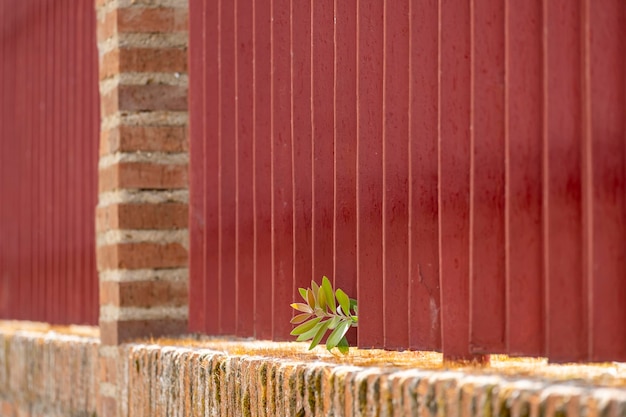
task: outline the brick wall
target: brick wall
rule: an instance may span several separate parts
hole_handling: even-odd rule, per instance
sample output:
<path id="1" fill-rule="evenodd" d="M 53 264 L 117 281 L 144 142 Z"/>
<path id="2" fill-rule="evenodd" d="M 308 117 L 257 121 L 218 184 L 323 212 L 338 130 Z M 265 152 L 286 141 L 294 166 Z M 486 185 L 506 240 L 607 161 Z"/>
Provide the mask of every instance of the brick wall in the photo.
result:
<path id="1" fill-rule="evenodd" d="M 96 0 L 100 65 L 101 126 L 99 172 L 99 199 L 96 216 L 97 242 L 97 260 L 100 284 L 100 331 L 101 335 L 100 362 L 99 415 L 110 417 L 117 415 L 120 386 L 116 364 L 119 360 L 119 344 L 137 338 L 187 332 L 188 303 L 187 288 L 188 147 L 187 132 L 187 0 Z"/>
<path id="2" fill-rule="evenodd" d="M 78 333 L 67 328 L 63 333 L 48 327 L 29 329 L 28 325 L 0 322 L 0 417 L 189 416 L 243 416 L 247 417 L 294 416 L 332 416 L 339 417 L 384 416 L 388 417 L 411 416 L 429 417 L 442 416 L 470 417 L 493 416 L 528 417 L 576 417 L 617 416 L 626 414 L 625 365 L 616 363 L 593 366 L 577 365 L 547 365 L 539 359 L 510 360 L 496 358 L 490 367 L 462 366 L 457 364 L 449 368 L 441 365 L 441 355 L 437 353 L 364 351 L 353 350 L 348 358 L 333 356 L 320 347 L 309 353 L 306 344 L 179 339 L 162 340 L 157 344 L 139 343 L 100 347 L 96 328 Z"/>
<path id="3" fill-rule="evenodd" d="M 92 416 L 96 414 L 99 372 L 98 355 L 99 341 L 97 337 L 73 334 L 60 334 L 56 332 L 42 332 L 38 330 L 15 330 L 0 325 L 0 417 L 21 417 Z"/>
<path id="4" fill-rule="evenodd" d="M 334 416 L 339 417 L 374 416 L 398 417 L 403 416 L 453 416 L 458 417 L 511 416 L 580 417 L 585 416 L 622 415 L 626 412 L 626 391 L 610 386 L 619 382 L 609 377 L 598 377 L 603 371 L 600 367 L 583 370 L 573 367 L 539 371 L 519 371 L 516 375 L 507 374 L 506 368 L 498 370 L 478 368 L 451 370 L 431 365 L 416 370 L 411 364 L 420 362 L 419 355 L 384 353 L 374 360 L 368 354 L 370 365 L 359 365 L 363 360 L 358 354 L 342 364 L 330 355 L 318 352 L 303 355 L 306 348 L 274 344 L 236 343 L 229 345 L 207 342 L 203 348 L 148 345 L 126 345 L 119 371 L 125 381 L 125 389 L 121 392 L 120 415 L 145 416 L 235 416 L 258 417 Z M 595 374 L 586 382 L 567 379 L 590 372 Z"/>
<path id="5" fill-rule="evenodd" d="M 187 330 L 187 185 L 188 157 L 187 134 L 187 0 L 98 0 L 96 4 L 98 24 L 98 46 L 100 58 L 100 86 L 102 121 L 100 143 L 99 182 L 99 201 L 97 211 L 97 255 L 100 283 L 100 324 L 103 345 L 114 345 L 133 338 L 183 332 Z"/>

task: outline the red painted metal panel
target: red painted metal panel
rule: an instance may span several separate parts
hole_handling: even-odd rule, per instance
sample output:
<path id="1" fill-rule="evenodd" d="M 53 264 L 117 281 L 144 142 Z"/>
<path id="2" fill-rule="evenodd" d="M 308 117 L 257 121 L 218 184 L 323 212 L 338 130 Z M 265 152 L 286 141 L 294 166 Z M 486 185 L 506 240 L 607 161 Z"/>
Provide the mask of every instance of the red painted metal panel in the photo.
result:
<path id="1" fill-rule="evenodd" d="M 236 250 L 236 140 L 235 132 L 236 126 L 234 115 L 236 115 L 235 64 L 235 36 L 234 1 L 218 1 L 219 12 L 218 33 L 218 105 L 217 110 L 219 115 L 218 126 L 219 182 L 218 186 L 219 216 L 219 282 L 218 287 L 220 332 L 224 334 L 234 334 L 236 330 L 236 306 L 234 302 L 236 295 L 236 276 L 235 272 Z"/>
<path id="2" fill-rule="evenodd" d="M 17 87 L 14 101 L 15 109 L 15 123 L 19 126 L 24 126 L 21 130 L 21 140 L 17 140 L 15 158 L 17 159 L 16 164 L 15 178 L 22 178 L 26 179 L 27 161 L 28 156 L 25 144 L 28 127 L 26 95 L 27 81 L 24 72 L 26 53 L 22 52 L 28 46 L 27 29 L 29 21 L 26 1 L 15 4 L 16 21 L 19 26 L 17 30 L 16 48 L 17 52 L 15 61 L 16 69 L 15 83 Z M 27 248 L 26 243 L 26 234 L 18 230 L 15 243 L 17 254 L 16 273 L 19 278 L 27 273 L 25 266 Z M 16 181 L 17 191 L 14 197 L 17 204 L 16 217 L 18 225 L 26 224 L 28 218 L 26 213 L 28 202 L 26 198 L 26 189 L 18 186 L 20 182 Z M 23 318 L 29 313 L 28 309 L 22 309 L 18 306 L 23 304 L 27 295 L 27 280 L 19 280 L 14 298 L 16 303 L 15 307 L 19 312 L 19 318 Z"/>
<path id="3" fill-rule="evenodd" d="M 333 262 L 334 244 L 333 234 L 334 224 L 333 216 L 334 198 L 334 114 L 333 89 L 334 85 L 334 52 L 333 13 L 334 9 L 333 0 L 316 0 L 311 3 L 312 17 L 311 35 L 312 39 L 312 67 L 311 71 L 312 105 L 311 113 L 312 121 L 312 144 L 313 160 L 312 164 L 313 186 L 313 206 L 312 225 L 313 251 L 312 255 L 313 271 L 313 277 L 318 283 L 323 276 L 330 276 L 334 268 Z"/>
<path id="4" fill-rule="evenodd" d="M 52 127 L 51 138 L 54 145 L 50 150 L 51 158 L 50 195 L 49 200 L 50 220 L 52 233 L 51 240 L 51 273 L 52 283 L 51 294 L 53 299 L 59 300 L 61 293 L 61 258 L 59 249 L 61 245 L 61 214 L 59 204 L 59 200 L 61 189 L 61 152 L 59 144 L 62 137 L 62 116 L 61 112 L 62 98 L 61 93 L 62 75 L 62 43 L 63 29 L 61 20 L 63 11 L 57 2 L 51 12 L 52 18 L 59 26 L 55 28 L 53 35 L 53 64 L 52 68 L 55 81 L 52 90 L 52 106 L 50 110 L 52 114 Z M 57 303 L 52 303 L 50 310 L 54 321 L 59 320 L 61 306 Z"/>
<path id="5" fill-rule="evenodd" d="M 312 240 L 312 154 L 311 71 L 311 18 L 312 14 L 310 3 L 296 4 L 291 1 L 291 41 L 292 57 L 291 61 L 292 105 L 292 120 L 291 129 L 292 143 L 293 207 L 293 215 L 294 285 L 292 299 L 299 299 L 298 288 L 308 288 L 313 277 L 312 257 L 313 253 Z"/>
<path id="6" fill-rule="evenodd" d="M 623 322 L 624 226 L 624 93 L 623 39 L 618 34 L 624 20 L 623 6 L 545 2 L 439 2 L 432 0 L 390 2 L 330 1 L 299 3 L 277 0 L 268 4 L 239 0 L 232 4 L 204 1 L 203 19 L 191 17 L 191 97 L 192 147 L 203 155 L 192 154 L 191 235 L 191 267 L 205 276 L 192 282 L 191 329 L 284 339 L 290 329 L 288 304 L 299 296 L 295 289 L 332 272 L 335 284 L 358 296 L 361 312 L 358 344 L 362 347 L 441 349 L 446 358 L 485 360 L 475 353 L 549 354 L 551 360 L 583 359 L 608 360 L 622 357 L 625 343 L 618 326 Z M 204 286 L 202 294 L 196 297 L 194 285 Z M 198 312 L 199 303 L 205 303 L 204 317 Z"/>
<path id="7" fill-rule="evenodd" d="M 585 132 L 593 178 L 587 178 L 592 188 L 591 230 L 588 242 L 592 250 L 588 273 L 589 300 L 590 356 L 593 361 L 626 360 L 626 333 L 623 328 L 626 318 L 626 226 L 626 63 L 626 38 L 623 31 L 626 26 L 626 8 L 623 1 L 603 2 L 601 6 L 593 2 L 585 1 L 586 29 L 584 33 L 587 52 L 585 57 L 587 92 L 586 103 L 588 125 Z"/>
<path id="8" fill-rule="evenodd" d="M 0 41 L 2 52 L 0 87 L 2 98 L 0 130 L 2 178 L 0 189 L 5 207 L 0 216 L 0 310 L 2 318 L 38 320 L 61 324 L 74 323 L 97 324 L 97 278 L 94 259 L 95 254 L 94 213 L 97 196 L 97 144 L 99 125 L 95 15 L 92 3 L 85 0 L 74 2 L 66 0 L 46 3 L 29 0 L 2 2 Z"/>
<path id="9" fill-rule="evenodd" d="M 357 296 L 359 303 L 359 322 L 358 345 L 362 347 L 384 346 L 384 330 L 383 303 L 381 297 L 383 293 L 383 258 L 382 204 L 383 195 L 382 136 L 383 64 L 382 66 L 384 17 L 382 2 L 372 2 L 360 1 L 357 5 L 357 168 Z"/>
<path id="10" fill-rule="evenodd" d="M 6 212 L 6 205 L 0 203 L 0 254 L 6 253 L 6 230 L 5 226 Z M 6 299 L 8 298 L 8 287 L 9 281 L 4 279 L 0 279 L 0 316 L 4 317 L 7 313 Z M 5 111 L 7 96 L 4 92 L 4 84 L 3 86 L 3 94 L 0 94 L 0 126 L 6 126 L 5 115 Z M 7 177 L 6 164 L 4 163 L 0 165 L 0 190 L 5 190 Z M 5 20 L 7 16 L 5 9 L 8 2 L 0 2 L 0 27 L 4 28 L 7 27 Z M 8 60 L 5 58 L 0 63 L 0 81 L 6 78 L 6 64 Z M 6 57 L 5 36 L 4 32 L 0 32 L 2 35 L 2 40 L 0 43 L 0 56 Z M 0 140 L 0 155 L 7 155 L 8 147 L 6 141 Z M 0 256 L 0 271 L 5 271 L 7 266 L 7 260 L 5 256 Z"/>
<path id="11" fill-rule="evenodd" d="M 81 276 L 90 276 L 91 271 L 96 271 L 96 251 L 92 249 L 95 245 L 95 236 L 93 232 L 93 217 L 98 200 L 97 182 L 88 179 L 97 178 L 98 172 L 97 164 L 99 151 L 98 140 L 85 140 L 86 146 L 86 154 L 91 156 L 94 162 L 90 164 L 90 158 L 81 158 L 85 168 L 80 170 L 87 173 L 83 179 L 85 186 L 84 198 L 86 202 L 86 209 L 82 210 L 84 223 L 82 229 L 89 232 L 81 234 L 85 240 L 85 244 L 81 245 L 80 259 L 87 259 Z M 98 84 L 98 75 L 99 61 L 96 47 L 86 47 L 85 51 L 88 64 L 85 74 L 85 91 L 84 100 L 87 104 L 86 108 L 89 116 L 85 118 L 88 124 L 84 127 L 85 137 L 99 137 L 100 127 L 100 98 Z M 91 28 L 96 27 L 96 17 L 90 5 L 85 3 L 84 14 L 87 25 L 85 38 L 88 45 L 97 45 L 96 31 Z M 99 285 L 97 279 L 85 280 L 88 289 L 86 293 L 89 300 L 98 300 L 98 291 Z M 99 308 L 95 308 L 95 303 L 87 306 L 88 310 L 85 317 L 89 317 L 89 323 L 97 323 L 99 316 Z"/>
<path id="12" fill-rule="evenodd" d="M 205 297 L 204 302 L 206 326 L 205 331 L 214 334 L 221 334 L 220 314 L 222 301 L 219 296 L 221 292 L 220 273 L 219 267 L 220 257 L 219 235 L 220 231 L 219 216 L 220 207 L 219 192 L 219 137 L 217 133 L 219 128 L 219 71 L 218 67 L 219 53 L 219 2 L 205 2 L 203 21 L 204 31 L 204 84 L 205 88 L 203 112 L 204 125 L 203 135 L 204 139 L 205 177 L 203 198 L 204 202 L 204 215 L 205 227 L 203 256 L 205 261 Z M 233 300 L 223 300 L 227 302 Z"/>
<path id="13" fill-rule="evenodd" d="M 559 361 L 584 360 L 587 356 L 587 343 L 586 300 L 582 269 L 581 200 L 581 49 L 580 31 L 581 21 L 579 4 L 566 1 L 546 1 L 544 5 L 545 45 L 544 101 L 546 122 L 544 129 L 544 192 L 545 262 L 547 354 L 552 360 Z"/>
<path id="14" fill-rule="evenodd" d="M 384 286 L 383 290 L 384 338 L 384 347 L 391 349 L 405 349 L 409 346 L 408 317 L 409 312 L 408 303 L 409 285 L 408 257 L 409 253 L 408 240 L 408 190 L 409 186 L 408 147 L 409 143 L 408 126 L 409 96 L 407 86 L 409 82 L 409 38 L 407 34 L 409 30 L 409 1 L 385 1 L 384 12 L 384 42 L 383 57 L 384 61 L 383 116 L 383 267 Z"/>
<path id="15" fill-rule="evenodd" d="M 543 270 L 541 193 L 542 177 L 542 95 L 542 6 L 540 0 L 524 2 L 509 0 L 506 4 L 506 116 L 506 192 L 506 218 L 507 336 L 508 351 L 512 354 L 537 356 L 543 353 L 544 346 L 543 329 Z"/>
<path id="16" fill-rule="evenodd" d="M 410 316 L 409 321 L 410 347 L 416 349 L 441 350 L 441 340 L 439 266 L 438 235 L 438 164 L 437 159 L 438 135 L 438 61 L 432 57 L 438 57 L 438 3 L 434 0 L 423 0 L 416 2 L 410 2 L 410 73 L 409 92 L 410 96 L 409 127 L 410 146 L 409 153 L 410 186 L 409 193 L 409 228 Z"/>
<path id="17" fill-rule="evenodd" d="M 190 165 L 195 168 L 190 170 L 189 227 L 191 231 L 189 242 L 189 287 L 194 289 L 189 294 L 189 330 L 193 332 L 205 331 L 206 326 L 205 305 L 205 296 L 207 292 L 205 274 L 204 240 L 206 232 L 204 201 L 206 191 L 204 187 L 205 182 L 204 119 L 206 112 L 204 105 L 205 92 L 206 88 L 204 75 L 205 55 L 206 50 L 203 40 L 204 30 L 205 2 L 189 2 L 189 53 L 188 57 L 190 85 L 195 87 L 189 89 L 189 107 L 196 110 L 189 113 L 190 151 Z"/>
<path id="18" fill-rule="evenodd" d="M 356 45 L 357 0 L 335 0 L 335 67 L 334 76 L 335 86 L 334 90 L 335 148 L 334 185 L 335 193 L 334 204 L 334 270 L 332 278 L 335 287 L 343 289 L 347 294 L 357 294 L 356 277 L 357 266 L 356 239 L 357 229 L 356 216 L 357 138 L 355 134 L 357 127 L 356 94 L 356 74 L 357 58 Z"/>
<path id="19" fill-rule="evenodd" d="M 479 353 L 497 353 L 505 351 L 505 248 L 504 183 L 505 179 L 504 152 L 504 2 L 497 0 L 485 1 L 475 1 L 471 3 L 472 46 L 471 115 L 472 119 L 470 158 L 471 162 L 470 185 L 470 342 L 472 352 Z"/>
<path id="20" fill-rule="evenodd" d="M 255 336 L 261 339 L 272 338 L 272 245 L 271 168 L 272 161 L 271 151 L 271 57 L 271 11 L 270 4 L 254 2 L 254 9 L 254 153 L 254 166 L 255 254 Z"/>
<path id="21" fill-rule="evenodd" d="M 235 309 L 237 320 L 237 334 L 245 336 L 252 334 L 254 326 L 254 301 L 253 282 L 254 257 L 253 190 L 253 144 L 252 140 L 253 126 L 253 75 L 252 68 L 253 51 L 252 47 L 253 41 L 253 0 L 237 0 L 235 7 L 236 30 L 235 37 L 236 53 L 235 62 L 237 82 L 236 87 L 237 106 L 236 113 L 237 160 L 236 165 L 236 191 L 237 213 L 236 240 L 236 304 Z"/>
<path id="22" fill-rule="evenodd" d="M 470 53 L 470 10 L 468 2 L 457 1 L 440 4 L 439 15 L 439 60 L 440 75 L 439 96 L 439 228 L 442 332 L 442 346 L 445 357 L 449 359 L 465 359 L 470 357 L 469 334 L 469 232 L 470 136 Z"/>
<path id="23" fill-rule="evenodd" d="M 271 130 L 272 169 L 271 173 L 272 183 L 272 307 L 273 312 L 272 327 L 272 335 L 275 340 L 282 340 L 290 338 L 289 333 L 292 327 L 289 321 L 292 316 L 292 310 L 289 305 L 293 300 L 293 210 L 292 167 L 291 102 L 290 15 L 289 0 L 273 0 L 271 5 L 272 11 L 272 29 L 271 33 L 272 49 L 271 107 L 272 111 Z"/>

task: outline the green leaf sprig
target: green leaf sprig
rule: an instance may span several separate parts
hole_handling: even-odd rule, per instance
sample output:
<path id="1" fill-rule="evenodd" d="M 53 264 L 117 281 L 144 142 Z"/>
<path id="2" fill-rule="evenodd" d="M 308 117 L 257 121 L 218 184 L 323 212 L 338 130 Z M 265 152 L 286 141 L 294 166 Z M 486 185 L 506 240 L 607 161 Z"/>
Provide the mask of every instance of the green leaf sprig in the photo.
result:
<path id="1" fill-rule="evenodd" d="M 328 278 L 324 276 L 320 287 L 315 281 L 311 281 L 311 287 L 307 289 L 299 288 L 299 292 L 305 303 L 292 303 L 291 307 L 299 312 L 290 322 L 298 326 L 292 330 L 291 335 L 298 336 L 297 341 L 312 341 L 308 349 L 312 349 L 318 345 L 328 330 L 332 331 L 326 340 L 326 348 L 330 351 L 336 347 L 342 353 L 346 355 L 349 351 L 349 345 L 345 336 L 350 327 L 358 327 L 358 311 L 357 300 L 349 298 L 345 292 L 338 288 L 335 292 Z"/>

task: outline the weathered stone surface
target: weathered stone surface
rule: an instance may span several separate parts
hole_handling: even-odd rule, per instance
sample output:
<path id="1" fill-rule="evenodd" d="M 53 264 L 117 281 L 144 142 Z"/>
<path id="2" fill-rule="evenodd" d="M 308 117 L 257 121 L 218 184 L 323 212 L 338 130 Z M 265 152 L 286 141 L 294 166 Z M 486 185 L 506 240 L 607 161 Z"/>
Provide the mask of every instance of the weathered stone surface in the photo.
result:
<path id="1" fill-rule="evenodd" d="M 128 344 L 118 347 L 101 345 L 96 337 L 73 336 L 54 332 L 4 331 L 0 325 L 0 416 L 93 416 L 98 406 L 105 416 L 196 416 L 255 417 L 275 416 L 296 417 L 311 416 L 446 417 L 508 416 L 513 417 L 582 417 L 621 416 L 626 412 L 626 392 L 622 375 L 605 366 L 585 368 L 587 378 L 581 378 L 581 368 L 555 368 L 550 372 L 550 365 L 541 365 L 535 375 L 506 373 L 502 369 L 465 367 L 451 370 L 440 367 L 412 367 L 400 353 L 384 352 L 394 361 L 373 363 L 367 352 L 356 351 L 348 358 L 336 358 L 321 351 L 310 353 L 294 344 L 255 342 L 195 342 L 188 340 L 164 340 L 157 344 Z M 579 377 L 572 381 L 568 369 Z"/>

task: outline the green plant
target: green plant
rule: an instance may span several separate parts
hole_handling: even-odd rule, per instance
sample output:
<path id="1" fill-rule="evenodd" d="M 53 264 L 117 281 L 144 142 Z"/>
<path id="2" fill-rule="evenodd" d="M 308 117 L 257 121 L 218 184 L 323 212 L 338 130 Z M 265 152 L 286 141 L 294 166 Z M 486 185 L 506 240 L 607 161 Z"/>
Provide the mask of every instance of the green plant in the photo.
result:
<path id="1" fill-rule="evenodd" d="M 321 287 L 312 280 L 310 289 L 299 288 L 299 292 L 305 303 L 292 303 L 291 307 L 300 312 L 292 318 L 291 323 L 297 325 L 290 334 L 298 337 L 296 341 L 306 341 L 311 340 L 309 350 L 318 345 L 328 330 L 332 331 L 326 340 L 326 347 L 330 352 L 335 346 L 343 354 L 349 353 L 349 345 L 345 336 L 350 327 L 358 327 L 358 311 L 357 300 L 349 298 L 346 293 L 338 288 L 335 292 L 328 278 L 323 276 Z"/>

